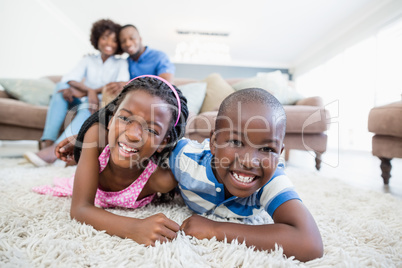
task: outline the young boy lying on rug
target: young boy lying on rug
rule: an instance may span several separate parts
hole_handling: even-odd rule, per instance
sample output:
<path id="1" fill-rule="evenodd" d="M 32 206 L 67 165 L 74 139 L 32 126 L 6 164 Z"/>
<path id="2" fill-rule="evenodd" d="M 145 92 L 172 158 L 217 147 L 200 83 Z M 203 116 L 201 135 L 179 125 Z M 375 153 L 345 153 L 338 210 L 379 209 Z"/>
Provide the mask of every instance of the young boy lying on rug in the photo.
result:
<path id="1" fill-rule="evenodd" d="M 199 214 L 213 214 L 226 218 L 246 218 L 254 216 L 265 209 L 273 219 L 275 224 L 253 225 L 214 221 L 198 215 L 194 215 L 185 220 L 179 228 L 187 234 L 202 239 L 215 237 L 221 241 L 231 241 L 235 239 L 262 250 L 275 249 L 275 244 L 282 245 L 286 256 L 294 256 L 301 261 L 305 261 L 320 257 L 324 252 L 320 233 L 312 216 L 300 200 L 283 170 L 283 165 L 278 165 L 280 155 L 284 147 L 283 142 L 286 125 L 286 116 L 282 105 L 267 91 L 260 89 L 247 89 L 233 93 L 224 100 L 219 109 L 215 129 L 211 135 L 210 141 L 206 140 L 201 144 L 184 139 L 180 140 L 169 159 L 169 163 L 177 181 L 183 198 L 188 207 Z M 69 151 L 67 147 L 62 149 L 65 158 Z"/>

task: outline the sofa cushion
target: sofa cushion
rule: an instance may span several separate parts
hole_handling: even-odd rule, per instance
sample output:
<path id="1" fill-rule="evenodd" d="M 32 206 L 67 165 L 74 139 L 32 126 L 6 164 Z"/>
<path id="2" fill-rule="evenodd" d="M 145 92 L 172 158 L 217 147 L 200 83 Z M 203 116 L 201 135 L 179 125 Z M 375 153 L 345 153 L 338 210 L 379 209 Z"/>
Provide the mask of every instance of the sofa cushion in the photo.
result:
<path id="1" fill-rule="evenodd" d="M 199 80 L 190 78 L 180 78 L 174 77 L 174 80 L 172 84 L 176 86 L 178 86 L 187 84 L 192 83 L 199 82 Z"/>
<path id="2" fill-rule="evenodd" d="M 287 118 L 286 130 L 287 136 L 289 133 L 304 134 L 315 134 L 325 132 L 328 128 L 329 112 L 322 107 L 295 105 L 297 106 L 289 105 L 284 106 Z M 211 130 L 214 129 L 217 111 L 209 111 L 189 118 L 186 129 L 186 133 L 191 134 L 196 132 L 205 138 L 208 138 Z"/>
<path id="3" fill-rule="evenodd" d="M 215 122 L 217 114 L 217 111 L 208 111 L 210 112 L 206 112 L 196 115 L 190 116 L 187 122 L 186 129 L 186 137 L 201 142 L 205 139 L 210 137 L 211 130 L 212 131 L 215 127 Z"/>
<path id="4" fill-rule="evenodd" d="M 235 91 L 221 76 L 221 75 L 217 73 L 212 73 L 202 81 L 207 83 L 207 89 L 204 101 L 200 111 L 201 113 L 209 111 L 217 111 L 222 101 L 229 95 Z"/>
<path id="5" fill-rule="evenodd" d="M 328 129 L 329 117 L 329 112 L 322 107 L 311 106 L 297 105 L 284 105 L 285 110 L 287 119 L 286 129 L 286 133 L 304 133 L 308 134 L 315 133 L 320 133 L 325 131 Z"/>
<path id="6" fill-rule="evenodd" d="M 254 76 L 256 77 L 247 78 L 232 84 L 232 86 L 236 91 L 247 88 L 261 88 L 271 93 L 272 94 L 274 94 L 273 89 L 276 87 L 278 87 L 277 83 L 273 80 L 268 79 L 264 76 L 260 77 Z"/>
<path id="7" fill-rule="evenodd" d="M 31 128 L 24 126 L 4 125 L 0 123 L 0 131 L 1 139 L 4 140 L 40 140 L 41 137 L 43 133 L 43 129 L 33 128 Z"/>
<path id="8" fill-rule="evenodd" d="M 43 106 L 38 106 L 25 103 L 14 99 L 8 98 L 0 98 L 0 124 L 19 126 L 29 128 L 43 129 L 45 124 L 47 109 L 47 107 Z"/>
<path id="9" fill-rule="evenodd" d="M 48 106 L 50 99 L 55 87 L 55 83 L 45 77 L 40 79 L 0 79 L 0 83 L 6 92 L 12 97 L 22 101 L 34 105 Z"/>
<path id="10" fill-rule="evenodd" d="M 374 135 L 372 138 L 372 153 L 374 156 L 381 157 L 390 158 L 388 159 L 397 158 L 402 158 L 402 138 L 390 136 L 380 135 Z"/>
<path id="11" fill-rule="evenodd" d="M 286 105 L 290 105 L 294 104 L 299 100 L 304 97 L 291 86 L 290 87 L 288 81 L 284 77 L 280 70 L 275 72 L 263 73 L 258 73 L 257 76 L 243 80 L 233 84 L 232 87 L 236 90 L 240 90 L 246 88 L 261 88 L 266 90 L 276 97 L 281 104 Z"/>
<path id="12" fill-rule="evenodd" d="M 323 100 L 322 97 L 318 96 L 313 96 L 315 97 L 309 97 L 298 100 L 295 104 L 296 105 L 302 105 L 313 106 L 317 106 L 321 107 L 324 106 Z"/>
<path id="13" fill-rule="evenodd" d="M 0 89 L 0 98 L 10 98 L 10 97 L 5 91 Z"/>
<path id="14" fill-rule="evenodd" d="M 285 150 L 288 149 L 305 150 L 309 151 L 313 151 L 321 153 L 325 152 L 327 148 L 327 135 L 324 133 L 316 133 L 308 134 L 304 133 L 303 135 L 300 135 L 300 133 L 286 133 L 284 140 Z M 315 158 L 315 153 L 314 156 Z"/>
<path id="15" fill-rule="evenodd" d="M 402 137 L 402 125 L 401 121 L 402 115 L 402 100 L 397 102 L 391 103 L 387 105 L 372 108 L 369 114 L 368 125 L 368 130 L 373 133 L 381 135 L 385 135 L 397 137 Z"/>
<path id="16" fill-rule="evenodd" d="M 203 82 L 200 82 L 196 83 L 192 83 L 176 86 L 180 89 L 187 100 L 187 105 L 190 113 L 197 114 L 199 113 L 203 104 L 205 98 L 207 87 L 207 83 Z"/>

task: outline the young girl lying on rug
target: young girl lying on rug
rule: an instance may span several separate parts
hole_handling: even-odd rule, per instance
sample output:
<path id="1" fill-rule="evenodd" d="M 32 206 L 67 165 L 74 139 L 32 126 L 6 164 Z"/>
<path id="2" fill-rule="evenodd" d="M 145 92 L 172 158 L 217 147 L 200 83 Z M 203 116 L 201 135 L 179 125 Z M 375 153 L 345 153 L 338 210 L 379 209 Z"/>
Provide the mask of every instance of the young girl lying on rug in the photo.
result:
<path id="1" fill-rule="evenodd" d="M 188 207 L 199 214 L 212 214 L 226 218 L 251 218 L 262 210 L 266 210 L 274 220 L 274 224 L 251 225 L 214 221 L 198 215 L 194 215 L 185 220 L 179 228 L 187 234 L 202 239 L 215 237 L 221 241 L 231 241 L 236 239 L 256 248 L 265 250 L 274 249 L 276 244 L 282 245 L 286 256 L 294 256 L 301 261 L 305 261 L 320 257 L 324 252 L 320 233 L 312 216 L 300 200 L 289 179 L 284 173 L 283 165 L 279 164 L 279 157 L 284 147 L 283 142 L 286 125 L 286 116 L 282 105 L 267 91 L 260 89 L 245 89 L 232 94 L 226 98 L 220 106 L 214 131 L 211 135 L 210 141 L 206 140 L 201 144 L 184 139 L 180 140 L 169 159 L 169 163 L 178 183 L 181 194 Z"/>
<path id="2" fill-rule="evenodd" d="M 163 79 L 157 76 L 145 75 L 133 79 L 124 88 L 120 95 L 97 114 L 98 118 L 108 118 L 107 129 L 98 123 L 91 121 L 96 116 L 92 116 L 84 124 L 82 128 L 86 132 L 83 141 L 81 159 L 78 163 L 75 178 L 56 179 L 54 187 L 40 186 L 32 189 L 39 193 L 60 196 L 72 196 L 71 217 L 81 222 L 92 225 L 95 229 L 103 230 L 112 235 L 130 238 L 141 244 L 154 245 L 157 240 L 163 242 L 175 238 L 180 226 L 161 213 L 144 219 L 138 219 L 116 215 L 101 208 L 116 207 L 135 208 L 144 206 L 154 200 L 156 193 L 167 193 L 174 189 L 177 184 L 169 169 L 160 168 L 156 163 L 163 163 L 173 149 L 171 145 L 183 136 L 188 113 L 186 100 L 182 93 Z"/>

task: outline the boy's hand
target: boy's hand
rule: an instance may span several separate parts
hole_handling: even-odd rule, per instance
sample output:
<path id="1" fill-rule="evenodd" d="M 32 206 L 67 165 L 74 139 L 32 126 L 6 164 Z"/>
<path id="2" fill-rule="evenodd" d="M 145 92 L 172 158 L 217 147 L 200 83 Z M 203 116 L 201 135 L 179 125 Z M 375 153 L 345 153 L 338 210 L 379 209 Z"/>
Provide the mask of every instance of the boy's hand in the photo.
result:
<path id="1" fill-rule="evenodd" d="M 68 165 L 76 164 L 73 155 L 75 143 L 77 136 L 78 135 L 73 135 L 75 136 L 68 137 L 63 140 L 59 143 L 57 145 L 55 149 L 55 153 L 57 158 L 64 161 L 68 163 Z"/>
<path id="2" fill-rule="evenodd" d="M 194 214 L 185 220 L 182 224 L 180 228 L 180 230 L 182 230 L 188 235 L 195 237 L 199 239 L 203 239 L 205 238 L 210 239 L 215 236 L 214 231 L 214 227 L 217 222 L 211 220 L 196 214 Z"/>
<path id="3" fill-rule="evenodd" d="M 177 237 L 177 233 L 181 227 L 177 223 L 171 220 L 161 213 L 157 214 L 141 220 L 139 224 L 135 227 L 132 234 L 127 237 L 130 238 L 141 244 L 155 246 L 155 241 L 160 241 L 161 243 L 170 241 Z"/>

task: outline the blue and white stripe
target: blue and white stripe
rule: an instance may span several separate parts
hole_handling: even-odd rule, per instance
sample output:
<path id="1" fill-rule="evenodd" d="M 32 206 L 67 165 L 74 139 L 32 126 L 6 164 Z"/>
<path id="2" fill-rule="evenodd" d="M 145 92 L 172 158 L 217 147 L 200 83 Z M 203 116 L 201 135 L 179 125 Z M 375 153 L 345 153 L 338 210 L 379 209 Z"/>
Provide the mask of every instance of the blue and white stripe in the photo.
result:
<path id="1" fill-rule="evenodd" d="M 187 206 L 198 214 L 214 214 L 226 218 L 244 218 L 251 217 L 260 213 L 262 209 L 266 210 L 271 217 L 276 209 L 285 202 L 292 199 L 300 199 L 291 182 L 284 172 L 283 165 L 279 165 L 273 177 L 260 189 L 249 197 L 241 198 L 233 196 L 225 200 L 224 185 L 218 182 L 213 173 L 211 165 L 212 156 L 209 146 L 209 140 L 205 140 L 202 144 L 186 139 L 181 139 L 177 145 L 169 159 L 169 164 L 175 177 L 178 182 L 178 186 L 182 196 Z"/>

